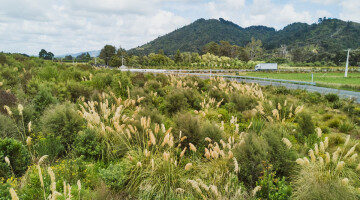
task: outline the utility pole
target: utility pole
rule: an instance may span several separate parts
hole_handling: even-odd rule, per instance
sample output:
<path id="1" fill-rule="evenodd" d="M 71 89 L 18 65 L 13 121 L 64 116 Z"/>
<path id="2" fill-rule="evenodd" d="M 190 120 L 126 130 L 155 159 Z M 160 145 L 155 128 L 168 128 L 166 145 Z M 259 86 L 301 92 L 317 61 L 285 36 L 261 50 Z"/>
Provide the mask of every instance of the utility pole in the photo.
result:
<path id="1" fill-rule="evenodd" d="M 345 75 L 344 77 L 347 77 L 348 70 L 349 60 L 349 54 L 351 49 L 348 49 L 347 58 L 346 64 Z"/>

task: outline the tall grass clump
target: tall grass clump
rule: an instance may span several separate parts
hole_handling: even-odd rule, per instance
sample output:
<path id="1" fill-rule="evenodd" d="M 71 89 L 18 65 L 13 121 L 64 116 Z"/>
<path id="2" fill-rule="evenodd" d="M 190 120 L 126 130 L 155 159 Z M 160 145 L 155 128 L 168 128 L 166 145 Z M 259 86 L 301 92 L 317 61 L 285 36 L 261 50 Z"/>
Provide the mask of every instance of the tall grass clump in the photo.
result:
<path id="1" fill-rule="evenodd" d="M 314 149 L 309 149 L 309 157 L 299 158 L 295 161 L 300 166 L 300 171 L 295 176 L 293 184 L 294 191 L 293 196 L 294 199 L 356 199 L 359 194 L 358 190 L 356 189 L 359 185 L 359 177 L 356 172 L 358 160 L 355 150 L 357 143 L 348 150 L 348 146 L 350 137 L 348 135 L 343 147 L 339 147 L 332 153 L 328 152 L 328 138 L 318 144 L 314 144 Z"/>

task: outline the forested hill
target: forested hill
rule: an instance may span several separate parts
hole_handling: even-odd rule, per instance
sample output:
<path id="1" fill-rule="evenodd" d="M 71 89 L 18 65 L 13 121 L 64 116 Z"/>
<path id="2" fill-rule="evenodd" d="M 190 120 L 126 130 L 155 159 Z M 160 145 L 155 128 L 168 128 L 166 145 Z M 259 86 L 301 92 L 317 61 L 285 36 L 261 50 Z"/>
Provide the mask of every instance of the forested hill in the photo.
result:
<path id="1" fill-rule="evenodd" d="M 200 19 L 190 24 L 158 38 L 148 43 L 137 48 L 131 49 L 129 53 L 142 54 L 157 53 L 161 48 L 168 55 L 176 53 L 177 49 L 183 52 L 201 52 L 204 45 L 212 41 L 217 42 L 224 40 L 236 45 L 245 46 L 253 37 L 262 41 L 265 49 L 270 50 L 278 48 L 284 44 L 290 47 L 298 46 L 317 45 L 318 47 L 330 52 L 336 51 L 340 49 L 357 48 L 360 46 L 360 24 L 353 22 L 347 22 L 336 19 L 324 19 L 319 22 L 310 25 L 305 23 L 294 23 L 287 26 L 282 29 L 277 31 L 273 28 L 262 26 L 252 26 L 247 28 L 243 28 L 238 25 L 220 18 L 219 20 L 213 19 L 208 20 Z"/>

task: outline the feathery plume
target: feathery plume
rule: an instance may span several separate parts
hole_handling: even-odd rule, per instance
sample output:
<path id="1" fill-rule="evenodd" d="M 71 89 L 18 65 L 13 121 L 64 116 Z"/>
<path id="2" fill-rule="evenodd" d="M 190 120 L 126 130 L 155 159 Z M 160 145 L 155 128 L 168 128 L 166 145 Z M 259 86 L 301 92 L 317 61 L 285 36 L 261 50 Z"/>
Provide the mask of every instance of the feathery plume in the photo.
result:
<path id="1" fill-rule="evenodd" d="M 329 140 L 328 142 L 328 137 L 325 137 L 324 141 L 324 145 L 325 149 L 328 148 L 328 144 Z"/>
<path id="2" fill-rule="evenodd" d="M 233 159 L 234 165 L 234 171 L 235 173 L 239 173 L 240 170 L 238 164 L 237 159 L 235 157 L 231 158 Z"/>
<path id="3" fill-rule="evenodd" d="M 18 104 L 18 109 L 20 117 L 21 116 L 23 115 L 23 108 L 22 104 Z"/>
<path id="4" fill-rule="evenodd" d="M 156 145 L 156 139 L 152 131 L 150 130 L 149 134 L 150 140 L 152 145 Z"/>
<path id="5" fill-rule="evenodd" d="M 142 167 L 142 163 L 140 162 L 141 161 L 137 162 L 136 166 L 140 168 Z"/>
<path id="6" fill-rule="evenodd" d="M 153 171 L 154 171 L 155 168 L 154 159 L 151 159 L 152 172 Z"/>
<path id="7" fill-rule="evenodd" d="M 207 138 L 206 136 L 205 141 L 211 143 L 212 141 L 208 136 Z"/>
<path id="8" fill-rule="evenodd" d="M 286 138 L 282 138 L 282 141 L 287 147 L 289 150 L 292 146 L 292 143 Z"/>
<path id="9" fill-rule="evenodd" d="M 340 152 L 341 152 L 341 150 L 339 147 L 333 154 L 332 159 L 333 163 L 336 163 Z"/>
<path id="10" fill-rule="evenodd" d="M 32 130 L 32 124 L 31 120 L 28 124 L 28 132 L 30 133 Z"/>
<path id="11" fill-rule="evenodd" d="M 185 166 L 185 170 L 187 171 L 191 169 L 192 165 L 192 163 L 187 163 Z"/>
<path id="12" fill-rule="evenodd" d="M 197 150 L 195 146 L 191 143 L 189 143 L 190 150 L 194 152 L 198 151 Z"/>
<path id="13" fill-rule="evenodd" d="M 347 135 L 346 140 L 344 144 L 344 147 L 346 147 L 349 142 L 350 138 L 350 135 Z"/>
<path id="14" fill-rule="evenodd" d="M 31 146 L 32 142 L 32 138 L 31 137 L 27 137 L 26 142 L 27 146 Z"/>
<path id="15" fill-rule="evenodd" d="M 10 191 L 11 199 L 14 200 L 19 200 L 19 199 L 14 189 L 12 188 L 10 188 L 9 193 Z"/>
<path id="16" fill-rule="evenodd" d="M 216 186 L 212 185 L 209 186 L 211 187 L 209 187 L 212 193 L 217 197 L 219 196 L 218 190 Z"/>
<path id="17" fill-rule="evenodd" d="M 55 175 L 51 167 L 48 167 L 48 173 L 50 177 L 51 181 L 51 185 L 50 187 L 53 195 L 55 194 L 56 190 L 56 186 Z"/>
<path id="18" fill-rule="evenodd" d="M 318 144 L 316 142 L 314 149 L 315 155 L 319 156 L 317 155 L 319 155 L 319 151 Z"/>
<path id="19" fill-rule="evenodd" d="M 305 163 L 303 159 L 299 158 L 296 160 L 296 163 L 300 165 L 304 165 Z"/>
<path id="20" fill-rule="evenodd" d="M 326 164 L 329 164 L 330 162 L 330 155 L 327 151 L 325 154 L 325 160 Z"/>
<path id="21" fill-rule="evenodd" d="M 316 130 L 317 136 L 319 139 L 322 135 L 322 131 L 321 128 L 318 127 L 314 130 Z"/>
<path id="22" fill-rule="evenodd" d="M 310 164 L 310 160 L 309 162 L 308 158 L 305 157 L 303 158 L 304 162 L 305 165 L 309 165 Z"/>
<path id="23" fill-rule="evenodd" d="M 177 188 L 175 191 L 175 193 L 179 194 L 183 194 L 185 191 L 185 190 L 181 188 Z"/>
<path id="24" fill-rule="evenodd" d="M 38 165 L 41 165 L 44 161 L 44 160 L 48 158 L 48 155 L 45 155 L 41 157 L 38 162 Z"/>
<path id="25" fill-rule="evenodd" d="M 345 162 L 344 161 L 340 161 L 337 165 L 335 170 L 337 171 L 341 171 L 345 165 Z"/>
<path id="26" fill-rule="evenodd" d="M 168 161 L 170 157 L 170 153 L 168 152 L 164 152 L 163 155 L 163 159 L 166 161 Z"/>
<path id="27" fill-rule="evenodd" d="M 261 190 L 261 186 L 256 186 L 253 190 L 252 192 L 252 196 L 255 196 L 257 192 Z"/>
<path id="28" fill-rule="evenodd" d="M 354 152 L 356 147 L 358 144 L 357 142 L 347 153 L 344 158 L 345 159 L 349 156 Z"/>
<path id="29" fill-rule="evenodd" d="M 309 155 L 311 159 L 312 162 L 315 162 L 316 160 L 316 156 L 315 158 L 314 152 L 311 148 L 309 151 Z"/>
<path id="30" fill-rule="evenodd" d="M 189 178 L 186 182 L 191 184 L 192 188 L 197 192 L 200 194 L 202 194 L 200 187 L 199 189 L 199 184 L 195 181 L 190 179 Z"/>
<path id="31" fill-rule="evenodd" d="M 9 159 L 6 155 L 5 157 L 5 161 L 10 168 L 11 168 L 11 164 Z"/>
<path id="32" fill-rule="evenodd" d="M 228 158 L 231 159 L 233 158 L 233 152 L 232 151 L 228 151 Z"/>
<path id="33" fill-rule="evenodd" d="M 341 180 L 341 183 L 344 185 L 348 185 L 349 181 L 349 179 L 347 178 L 345 178 Z"/>
<path id="34" fill-rule="evenodd" d="M 325 152 L 325 146 L 323 142 L 320 142 L 320 152 L 323 153 Z"/>
<path id="35" fill-rule="evenodd" d="M 10 108 L 9 107 L 5 105 L 4 108 L 4 110 L 5 108 L 9 116 L 12 116 L 12 112 Z"/>
<path id="36" fill-rule="evenodd" d="M 180 157 L 183 157 L 187 149 L 187 147 L 184 147 L 184 148 L 180 154 Z"/>

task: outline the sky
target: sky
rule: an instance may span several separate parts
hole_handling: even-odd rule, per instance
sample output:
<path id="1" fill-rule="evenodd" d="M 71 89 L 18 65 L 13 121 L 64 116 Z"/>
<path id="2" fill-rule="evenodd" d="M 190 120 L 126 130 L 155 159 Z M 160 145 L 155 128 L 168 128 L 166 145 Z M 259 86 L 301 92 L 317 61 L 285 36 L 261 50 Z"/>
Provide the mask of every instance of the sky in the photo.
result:
<path id="1" fill-rule="evenodd" d="M 354 0 L 255 0 L 100 0 L 1 0 L 0 11 L 0 51 L 15 53 L 25 53 L 29 55 L 38 55 L 39 50 L 44 49 L 58 55 L 95 50 L 99 50 L 107 44 L 129 49 L 142 45 L 158 37 L 189 24 L 200 18 L 211 19 L 225 18 L 243 27 L 254 25 L 265 25 L 279 30 L 294 22 L 316 23 L 319 17 L 337 18 L 342 20 L 360 22 L 360 0 Z"/>

